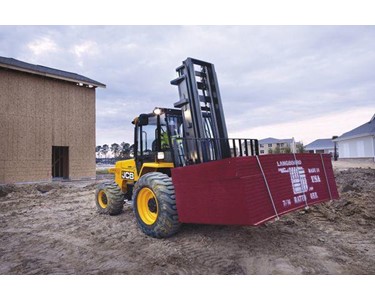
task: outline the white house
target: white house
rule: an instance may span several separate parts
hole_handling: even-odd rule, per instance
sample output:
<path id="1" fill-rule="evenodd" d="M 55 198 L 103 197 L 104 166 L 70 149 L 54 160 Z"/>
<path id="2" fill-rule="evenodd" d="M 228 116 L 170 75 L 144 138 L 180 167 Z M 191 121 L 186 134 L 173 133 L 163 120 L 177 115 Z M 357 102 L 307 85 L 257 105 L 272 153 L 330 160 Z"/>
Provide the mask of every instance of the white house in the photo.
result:
<path id="1" fill-rule="evenodd" d="M 289 150 L 292 154 L 296 152 L 296 143 L 294 139 L 295 138 L 285 139 L 278 139 L 270 137 L 268 138 L 259 140 L 259 151 L 260 155 L 268 154 L 273 153 L 285 153 Z"/>
<path id="2" fill-rule="evenodd" d="M 371 159 L 375 160 L 375 113 L 370 121 L 350 131 L 345 133 L 333 141 L 338 142 L 339 154 L 339 158 L 342 159 L 352 158 L 357 159 Z"/>

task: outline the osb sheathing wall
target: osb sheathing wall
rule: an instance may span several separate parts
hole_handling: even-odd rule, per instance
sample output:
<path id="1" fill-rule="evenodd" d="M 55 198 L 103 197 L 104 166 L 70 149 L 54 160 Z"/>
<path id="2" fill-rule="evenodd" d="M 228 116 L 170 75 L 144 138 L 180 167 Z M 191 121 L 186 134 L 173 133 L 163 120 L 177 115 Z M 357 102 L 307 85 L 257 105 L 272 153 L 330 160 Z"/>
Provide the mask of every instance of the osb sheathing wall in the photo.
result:
<path id="1" fill-rule="evenodd" d="M 52 146 L 69 146 L 69 179 L 95 178 L 95 89 L 78 86 L 72 83 L 40 76 L 0 68 L 0 183 L 47 181 L 52 180 Z"/>

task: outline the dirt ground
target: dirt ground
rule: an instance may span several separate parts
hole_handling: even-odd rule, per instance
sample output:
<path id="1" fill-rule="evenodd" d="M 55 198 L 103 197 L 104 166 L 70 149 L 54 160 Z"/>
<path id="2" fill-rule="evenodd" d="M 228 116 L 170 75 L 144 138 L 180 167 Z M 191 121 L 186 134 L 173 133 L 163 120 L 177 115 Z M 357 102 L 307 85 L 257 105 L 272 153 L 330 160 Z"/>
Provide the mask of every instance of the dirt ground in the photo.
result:
<path id="1" fill-rule="evenodd" d="M 309 211 L 297 211 L 280 219 L 257 227 L 191 225 L 186 223 L 177 235 L 161 240 L 145 236 L 137 227 L 130 203 L 126 204 L 123 213 L 117 216 L 105 216 L 97 214 L 94 201 L 95 182 L 72 182 L 0 186 L 0 274 L 375 274 L 375 168 L 350 168 L 344 164 L 335 164 L 337 185 L 341 196 L 340 200 L 311 207 Z"/>

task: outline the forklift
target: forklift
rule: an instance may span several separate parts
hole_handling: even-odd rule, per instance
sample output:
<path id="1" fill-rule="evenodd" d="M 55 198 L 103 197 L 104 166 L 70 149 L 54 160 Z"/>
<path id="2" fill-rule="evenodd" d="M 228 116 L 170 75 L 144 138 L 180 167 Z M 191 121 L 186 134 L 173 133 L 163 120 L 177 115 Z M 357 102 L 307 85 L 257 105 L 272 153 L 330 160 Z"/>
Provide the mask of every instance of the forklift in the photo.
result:
<path id="1" fill-rule="evenodd" d="M 263 200 L 271 195 L 263 192 L 270 189 L 259 155 L 258 139 L 228 138 L 223 108 L 215 69 L 213 64 L 198 59 L 188 58 L 176 70 L 178 77 L 170 82 L 178 88 L 179 99 L 172 108 L 156 107 L 151 113 L 141 114 L 133 120 L 134 128 L 134 158 L 116 162 L 115 167 L 108 170 L 114 174 L 114 181 L 100 183 L 96 189 L 95 200 L 97 209 L 100 214 L 115 215 L 122 213 L 124 201 L 131 201 L 136 219 L 140 229 L 147 235 L 157 238 L 166 238 L 178 232 L 182 223 L 232 224 L 255 225 L 300 207 L 300 203 L 279 209 L 272 198 L 273 212 L 268 211 L 271 203 L 258 205 L 256 199 Z M 244 164 L 251 170 L 256 169 L 256 176 L 251 180 L 255 191 L 260 185 L 262 193 L 252 195 L 245 191 L 231 203 L 231 190 L 234 183 L 237 191 L 248 188 L 247 180 L 249 176 L 241 177 L 237 175 Z M 252 205 L 267 210 L 261 220 L 254 220 Z M 337 195 L 337 189 L 331 177 L 327 182 L 334 195 L 329 198 Z M 322 193 L 320 198 L 308 199 L 313 202 L 327 201 L 327 195 Z M 296 162 L 296 170 L 301 173 L 301 167 L 295 155 L 291 160 Z M 253 197 L 255 202 L 251 203 L 247 200 Z"/>

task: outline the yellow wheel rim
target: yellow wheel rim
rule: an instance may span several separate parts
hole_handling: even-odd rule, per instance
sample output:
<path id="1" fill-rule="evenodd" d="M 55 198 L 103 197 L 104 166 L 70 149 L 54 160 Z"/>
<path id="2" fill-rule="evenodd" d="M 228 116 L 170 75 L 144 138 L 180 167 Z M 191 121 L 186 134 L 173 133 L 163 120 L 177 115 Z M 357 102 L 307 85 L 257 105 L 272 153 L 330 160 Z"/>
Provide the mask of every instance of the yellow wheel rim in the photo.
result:
<path id="1" fill-rule="evenodd" d="M 159 208 L 158 207 L 158 202 L 156 197 L 154 193 L 151 189 L 145 187 L 143 188 L 142 188 L 138 194 L 137 199 L 137 207 L 138 213 L 141 219 L 145 224 L 150 225 L 154 224 L 156 222 L 158 215 Z"/>
<path id="2" fill-rule="evenodd" d="M 102 189 L 98 194 L 98 202 L 101 208 L 105 209 L 106 207 L 107 209 L 108 203 L 107 197 L 104 191 Z"/>

